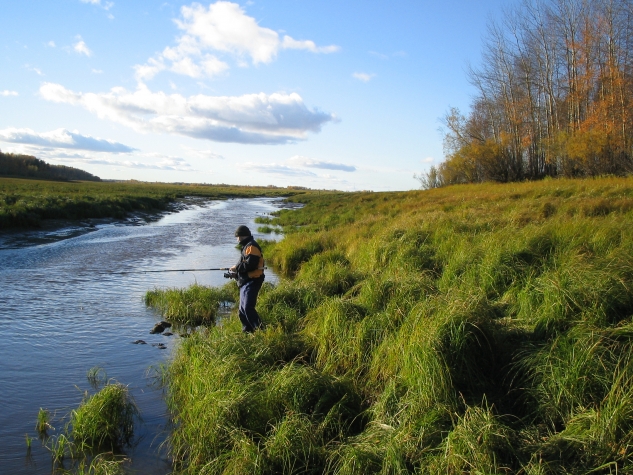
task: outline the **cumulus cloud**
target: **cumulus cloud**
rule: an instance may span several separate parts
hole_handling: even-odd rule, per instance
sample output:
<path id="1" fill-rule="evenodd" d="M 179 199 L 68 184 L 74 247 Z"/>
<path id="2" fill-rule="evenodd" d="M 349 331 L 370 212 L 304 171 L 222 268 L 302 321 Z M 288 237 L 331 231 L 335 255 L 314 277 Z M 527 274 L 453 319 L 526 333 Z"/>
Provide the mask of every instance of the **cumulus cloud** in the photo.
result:
<path id="1" fill-rule="evenodd" d="M 128 153 L 137 150 L 120 143 L 80 134 L 78 131 L 69 131 L 65 129 L 59 129 L 49 132 L 39 133 L 27 128 L 22 129 L 14 128 L 0 130 L 0 141 L 11 143 L 16 143 L 40 146 L 41 147 L 50 147 L 68 149 L 76 149 L 103 152 L 118 153 Z"/>
<path id="2" fill-rule="evenodd" d="M 140 132 L 168 133 L 215 141 L 251 144 L 281 144 L 305 139 L 308 132 L 319 132 L 323 124 L 336 119 L 333 115 L 316 110 L 308 109 L 299 94 L 274 93 L 269 95 L 263 93 L 238 96 L 210 96 L 201 94 L 188 97 L 177 94 L 168 95 L 163 92 L 152 92 L 142 83 L 133 93 L 117 86 L 106 93 L 84 93 L 71 91 L 58 84 L 44 83 L 40 88 L 40 94 L 46 100 L 80 106 L 102 118 L 117 122 Z"/>
<path id="3" fill-rule="evenodd" d="M 19 95 L 17 91 L 3 90 L 4 91 L 0 91 L 0 96 L 8 97 L 9 96 L 17 96 Z"/>
<path id="4" fill-rule="evenodd" d="M 374 73 L 369 74 L 367 73 L 356 72 L 352 74 L 353 77 L 363 82 L 369 82 L 372 78 L 376 76 Z"/>
<path id="5" fill-rule="evenodd" d="M 434 162 L 435 159 L 432 157 L 427 157 L 423 159 L 422 158 L 422 163 L 430 163 Z"/>
<path id="6" fill-rule="evenodd" d="M 92 56 L 92 52 L 88 47 L 81 37 L 82 36 L 77 36 L 77 41 L 73 46 L 74 51 L 80 54 L 81 54 L 85 55 L 89 57 Z"/>
<path id="7" fill-rule="evenodd" d="M 240 64 L 247 64 L 243 58 L 250 58 L 251 64 L 269 63 L 275 59 L 279 51 L 285 49 L 305 50 L 314 53 L 330 53 L 338 51 L 339 47 L 334 45 L 318 46 L 311 40 L 296 40 L 286 34 L 282 40 L 276 31 L 260 26 L 254 18 L 247 15 L 239 4 L 226 1 L 218 1 L 207 8 L 197 3 L 181 7 L 181 18 L 175 20 L 177 27 L 183 31 L 175 46 L 166 47 L 163 52 L 150 59 L 144 64 L 135 66 L 136 76 L 139 81 L 150 79 L 160 72 L 166 70 L 195 78 L 216 76 L 227 70 L 229 65 L 217 57 L 215 53 L 227 54 L 237 58 Z"/>
<path id="8" fill-rule="evenodd" d="M 55 42 L 51 40 L 46 43 L 46 46 L 53 48 L 57 47 L 56 46 Z"/>
<path id="9" fill-rule="evenodd" d="M 300 166 L 310 168 L 314 168 L 332 170 L 336 170 L 348 172 L 352 172 L 356 171 L 356 167 L 340 163 L 336 163 L 327 161 L 320 161 L 311 159 L 307 157 L 297 155 L 292 157 L 288 161 L 289 163 L 296 166 Z"/>

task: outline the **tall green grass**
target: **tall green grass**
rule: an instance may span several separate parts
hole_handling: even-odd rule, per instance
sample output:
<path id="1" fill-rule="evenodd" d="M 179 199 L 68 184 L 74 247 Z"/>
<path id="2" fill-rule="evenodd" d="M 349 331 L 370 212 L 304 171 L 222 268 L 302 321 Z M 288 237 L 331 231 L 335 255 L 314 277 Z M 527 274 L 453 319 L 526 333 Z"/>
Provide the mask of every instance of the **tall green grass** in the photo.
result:
<path id="1" fill-rule="evenodd" d="M 144 299 L 146 305 L 154 309 L 163 317 L 174 323 L 193 326 L 203 324 L 213 324 L 222 304 L 227 303 L 235 303 L 239 296 L 234 282 L 230 282 L 222 288 L 216 288 L 195 284 L 185 289 L 172 288 L 166 289 L 155 289 L 146 292 Z"/>
<path id="2" fill-rule="evenodd" d="M 50 424 L 50 417 L 46 411 L 40 409 L 37 428 L 51 454 L 53 466 L 53 473 L 67 474 L 116 475 L 124 473 L 123 466 L 128 459 L 120 453 L 132 445 L 135 423 L 141 420 L 139 411 L 126 386 L 109 379 L 99 391 L 91 395 L 87 393 L 78 408 L 71 411 L 63 428 L 55 435 L 47 438 L 46 429 L 54 429 Z"/>
<path id="3" fill-rule="evenodd" d="M 126 387 L 119 383 L 111 383 L 106 385 L 98 392 L 84 400 L 78 409 L 72 411 L 70 419 L 71 435 L 75 445 L 92 449 L 100 449 L 104 448 L 113 449 L 124 447 L 129 444 L 134 434 L 134 421 L 139 418 L 139 412 Z"/>
<path id="4" fill-rule="evenodd" d="M 309 194 L 294 198 L 306 205 L 300 210 L 281 210 L 268 223 L 283 227 L 286 237 L 280 243 L 267 243 L 266 258 L 285 278 L 275 286 L 263 286 L 258 307 L 267 328 L 251 336 L 242 336 L 237 318 L 198 333 L 181 345 L 168 371 L 169 405 L 174 420 L 169 445 L 178 473 L 221 473 L 540 474 L 633 473 L 633 178 L 604 178 L 501 185 L 484 184 L 402 193 Z"/>

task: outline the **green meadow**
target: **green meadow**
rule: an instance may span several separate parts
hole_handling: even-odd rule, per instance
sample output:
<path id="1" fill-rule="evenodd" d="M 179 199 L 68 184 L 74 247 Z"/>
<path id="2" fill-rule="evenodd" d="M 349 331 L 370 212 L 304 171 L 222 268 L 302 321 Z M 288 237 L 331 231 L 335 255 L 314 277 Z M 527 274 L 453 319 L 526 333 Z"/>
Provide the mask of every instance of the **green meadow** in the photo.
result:
<path id="1" fill-rule="evenodd" d="M 73 220 L 95 218 L 124 218 L 128 213 L 135 212 L 152 213 L 166 209 L 170 203 L 185 197 L 202 197 L 210 199 L 287 196 L 296 194 L 296 191 L 278 188 L 246 187 L 223 185 L 187 185 L 135 182 L 63 182 L 0 177 L 0 229 L 19 227 L 38 227 L 48 219 Z"/>
<path id="2" fill-rule="evenodd" d="M 207 326 L 181 342 L 166 373 L 172 429 L 168 442 L 176 473 L 187 474 L 539 474 L 633 474 L 633 178 L 602 178 L 587 180 L 549 180 L 528 183 L 467 185 L 399 193 L 310 193 L 293 198 L 306 204 L 301 210 L 282 210 L 267 224 L 284 228 L 285 237 L 280 243 L 263 243 L 267 262 L 285 277 L 276 285 L 265 284 L 257 306 L 267 328 L 252 335 L 242 335 L 236 315 Z M 187 304 L 206 308 L 195 300 L 206 294 L 195 290 Z"/>

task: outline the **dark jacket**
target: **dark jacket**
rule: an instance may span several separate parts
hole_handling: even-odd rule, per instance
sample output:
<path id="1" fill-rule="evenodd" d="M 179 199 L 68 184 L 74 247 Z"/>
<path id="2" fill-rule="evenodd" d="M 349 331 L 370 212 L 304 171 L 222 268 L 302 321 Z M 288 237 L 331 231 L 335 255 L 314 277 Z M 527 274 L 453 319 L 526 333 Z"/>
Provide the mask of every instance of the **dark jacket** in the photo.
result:
<path id="1" fill-rule="evenodd" d="M 238 286 L 241 287 L 250 280 L 259 279 L 264 280 L 264 258 L 261 248 L 252 236 L 251 236 L 239 242 L 242 247 L 240 261 L 236 264 L 237 280 Z"/>

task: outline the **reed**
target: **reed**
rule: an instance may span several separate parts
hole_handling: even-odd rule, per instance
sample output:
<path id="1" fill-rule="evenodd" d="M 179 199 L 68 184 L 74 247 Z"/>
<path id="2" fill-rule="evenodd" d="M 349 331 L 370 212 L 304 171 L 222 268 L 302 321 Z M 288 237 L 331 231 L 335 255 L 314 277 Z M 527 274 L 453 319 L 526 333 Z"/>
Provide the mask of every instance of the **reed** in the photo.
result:
<path id="1" fill-rule="evenodd" d="M 106 384 L 108 379 L 106 371 L 102 367 L 96 366 L 87 371 L 87 375 L 86 376 L 88 381 L 93 388 L 96 389 Z"/>
<path id="2" fill-rule="evenodd" d="M 37 428 L 45 446 L 51 453 L 54 474 L 63 474 L 117 475 L 124 473 L 123 465 L 129 460 L 123 455 L 119 455 L 124 448 L 131 446 L 134 433 L 134 423 L 141 420 L 139 412 L 126 387 L 112 380 L 107 380 L 99 391 L 92 395 L 86 394 L 79 407 L 71 411 L 64 426 L 57 435 L 47 437 L 46 430 L 52 428 L 48 411 L 40 409 Z M 94 367 L 87 374 L 98 375 L 102 373 L 100 368 Z"/>
<path id="3" fill-rule="evenodd" d="M 155 289 L 146 292 L 144 299 L 146 305 L 153 308 L 163 317 L 174 323 L 193 326 L 203 324 L 214 324 L 220 305 L 224 302 L 235 302 L 239 297 L 233 283 L 230 282 L 221 289 L 195 284 L 185 289 L 172 288 L 166 289 Z"/>
<path id="4" fill-rule="evenodd" d="M 134 421 L 140 417 L 138 410 L 126 387 L 119 383 L 112 382 L 107 384 L 98 392 L 84 400 L 78 409 L 72 411 L 70 418 L 70 433 L 73 442 L 81 451 L 102 449 L 106 448 L 110 450 L 123 447 L 129 444 L 133 436 L 134 430 Z"/>
<path id="5" fill-rule="evenodd" d="M 116 456 L 111 453 L 99 454 L 89 460 L 85 459 L 80 460 L 75 466 L 69 469 L 59 467 L 53 472 L 57 475 L 122 475 L 126 473 L 124 466 L 129 460 L 122 456 Z"/>
<path id="6" fill-rule="evenodd" d="M 298 210 L 281 210 L 266 223 L 284 228 L 285 240 L 266 244 L 266 257 L 285 278 L 262 289 L 258 308 L 267 328 L 250 336 L 242 336 L 235 316 L 182 342 L 167 373 L 169 404 L 175 425 L 169 443 L 178 473 L 448 473 L 584 474 L 633 472 L 633 238 L 633 178 L 605 178 L 585 180 L 551 180 L 530 183 L 469 185 L 403 193 L 306 194 L 292 198 L 306 205 Z"/>
<path id="7" fill-rule="evenodd" d="M 46 437 L 48 429 L 52 428 L 50 423 L 51 419 L 50 413 L 47 409 L 40 408 L 38 412 L 36 424 L 35 428 L 38 433 L 41 437 Z"/>

